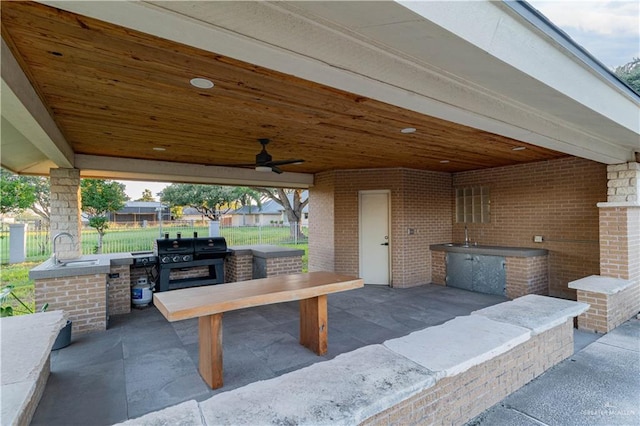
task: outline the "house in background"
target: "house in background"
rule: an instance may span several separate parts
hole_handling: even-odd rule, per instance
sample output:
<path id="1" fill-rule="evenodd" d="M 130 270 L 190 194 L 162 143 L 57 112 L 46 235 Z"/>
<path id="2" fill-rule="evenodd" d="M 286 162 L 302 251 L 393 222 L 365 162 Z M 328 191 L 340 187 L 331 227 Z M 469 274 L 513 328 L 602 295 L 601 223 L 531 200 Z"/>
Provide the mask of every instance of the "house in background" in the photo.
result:
<path id="1" fill-rule="evenodd" d="M 224 220 L 230 217 L 229 226 L 267 226 L 275 224 L 289 225 L 289 221 L 283 207 L 275 201 L 271 200 L 259 206 L 245 206 L 228 214 L 223 217 L 223 222 L 227 222 Z M 309 220 L 308 205 L 303 210 L 303 226 L 307 228 Z"/>
<path id="2" fill-rule="evenodd" d="M 162 220 L 167 221 L 171 220 L 171 216 L 170 209 L 165 205 L 159 202 L 133 201 L 128 201 L 122 209 L 116 212 L 109 213 L 107 216 L 111 222 L 120 223 L 135 223 L 141 225 L 148 223 L 157 223 L 160 219 L 160 209 L 162 209 Z"/>
<path id="3" fill-rule="evenodd" d="M 289 225 L 289 221 L 284 209 L 280 204 L 273 200 L 268 200 L 260 206 L 244 206 L 224 215 L 220 221 L 227 226 L 268 226 L 276 224 Z M 309 215 L 309 205 L 307 204 L 303 209 L 302 227 L 307 227 L 309 223 L 308 219 Z M 306 200 L 309 195 L 308 191 L 303 191 L 301 195 L 301 200 Z M 289 201 L 293 205 L 293 195 L 288 195 Z"/>

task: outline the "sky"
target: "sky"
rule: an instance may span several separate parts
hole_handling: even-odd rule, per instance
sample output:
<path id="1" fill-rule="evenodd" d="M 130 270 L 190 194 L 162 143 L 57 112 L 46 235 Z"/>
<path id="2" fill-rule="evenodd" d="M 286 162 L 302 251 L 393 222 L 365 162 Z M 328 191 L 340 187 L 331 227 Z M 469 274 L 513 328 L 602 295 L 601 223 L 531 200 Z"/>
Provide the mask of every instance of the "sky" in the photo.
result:
<path id="1" fill-rule="evenodd" d="M 630 62 L 635 58 L 640 57 L 640 0 L 603 0 L 581 1 L 577 0 L 547 1 L 527 0 L 530 4 L 566 33 L 576 42 L 606 66 L 612 69 Z"/>
<path id="2" fill-rule="evenodd" d="M 529 0 L 529 3 L 565 32 L 576 42 L 606 66 L 612 69 L 625 64 L 640 56 L 640 0 L 595 0 L 589 1 L 571 0 L 547 1 Z M 140 198 L 144 189 L 150 189 L 156 199 L 158 192 L 162 191 L 168 184 L 153 182 L 119 181 L 126 184 L 126 192 L 132 200 Z"/>

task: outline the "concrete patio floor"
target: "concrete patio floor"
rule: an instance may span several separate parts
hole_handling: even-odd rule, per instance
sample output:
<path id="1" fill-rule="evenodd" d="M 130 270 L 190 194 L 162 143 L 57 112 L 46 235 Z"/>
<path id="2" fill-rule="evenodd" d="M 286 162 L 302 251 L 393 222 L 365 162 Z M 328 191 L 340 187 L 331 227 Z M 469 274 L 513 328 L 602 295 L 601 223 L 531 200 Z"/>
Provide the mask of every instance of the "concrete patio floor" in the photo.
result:
<path id="1" fill-rule="evenodd" d="M 298 302 L 270 305 L 225 313 L 224 319 L 224 388 L 211 391 L 198 374 L 197 319 L 170 323 L 153 307 L 132 310 L 131 314 L 112 316 L 109 330 L 74 337 L 70 346 L 51 353 L 51 373 L 43 396 L 32 421 L 32 425 L 106 425 L 116 423 L 191 399 L 204 400 L 219 392 L 227 391 L 255 381 L 271 378 L 358 348 L 408 334 L 413 331 L 443 323 L 457 316 L 466 315 L 475 310 L 505 301 L 504 297 L 474 293 L 448 287 L 426 285 L 407 289 L 394 289 L 383 286 L 370 286 L 328 296 L 329 344 L 327 356 L 317 356 L 298 343 Z"/>

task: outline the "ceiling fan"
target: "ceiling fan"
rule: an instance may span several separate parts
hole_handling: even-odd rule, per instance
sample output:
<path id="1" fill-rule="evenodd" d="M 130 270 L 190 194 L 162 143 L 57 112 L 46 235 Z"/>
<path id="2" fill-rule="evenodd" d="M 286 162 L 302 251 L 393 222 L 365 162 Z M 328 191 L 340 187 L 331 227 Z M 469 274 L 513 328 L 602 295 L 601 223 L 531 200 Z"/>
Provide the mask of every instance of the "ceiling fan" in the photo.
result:
<path id="1" fill-rule="evenodd" d="M 266 146 L 271 140 L 264 138 L 257 139 L 262 146 L 262 150 L 257 154 L 255 163 L 229 165 L 226 166 L 239 167 L 250 167 L 260 172 L 273 172 L 280 174 L 284 172 L 277 166 L 293 164 L 300 164 L 305 161 L 302 159 L 292 159 L 273 161 L 272 156 L 266 151 Z"/>

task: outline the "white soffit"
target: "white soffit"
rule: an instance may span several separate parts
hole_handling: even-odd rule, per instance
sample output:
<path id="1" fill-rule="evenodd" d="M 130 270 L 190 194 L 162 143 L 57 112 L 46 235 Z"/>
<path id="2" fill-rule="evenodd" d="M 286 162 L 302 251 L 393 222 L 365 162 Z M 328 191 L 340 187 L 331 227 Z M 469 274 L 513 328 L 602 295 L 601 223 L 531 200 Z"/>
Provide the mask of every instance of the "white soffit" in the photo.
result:
<path id="1" fill-rule="evenodd" d="M 8 156 L 6 151 L 1 164 L 5 164 L 5 158 L 11 158 L 11 163 L 5 165 L 9 169 L 20 172 L 38 162 L 38 154 L 36 150 L 43 155 L 42 160 L 50 159 L 60 167 L 73 167 L 73 152 L 43 103 L 19 65 L 3 39 L 1 43 L 1 53 L 2 57 L 1 70 L 2 78 L 0 87 L 2 123 L 12 125 L 7 129 L 9 135 L 2 134 L 2 149 L 16 154 Z M 14 150 L 15 143 L 24 142 L 22 149 Z"/>
<path id="2" fill-rule="evenodd" d="M 433 116 L 603 163 L 617 163 L 633 160 L 633 150 L 640 149 L 638 138 L 640 124 L 631 117 L 638 112 L 638 105 L 582 68 L 575 71 L 578 79 L 589 78 L 589 84 L 564 81 L 577 65 L 553 46 L 525 28 L 523 23 L 492 2 L 423 2 L 398 4 L 393 2 L 162 2 L 155 3 L 124 2 L 115 7 L 108 2 L 45 2 L 47 4 L 265 67 Z M 549 56 L 543 64 L 528 64 L 543 69 L 534 73 L 527 68 L 525 44 L 514 50 L 500 44 L 510 37 L 531 37 L 536 57 Z M 563 86 L 569 83 L 574 87 L 591 87 L 581 96 L 573 97 Z M 561 79 L 549 80 L 554 74 L 563 74 Z M 454 23 L 466 15 L 463 25 Z M 480 38 L 474 44 L 464 38 Z M 609 104 L 595 108 L 598 103 Z"/>
<path id="3" fill-rule="evenodd" d="M 171 162 L 155 161 L 75 154 L 75 166 L 81 170 L 81 178 L 99 178 L 129 180 L 150 180 L 162 182 L 181 182 L 211 184 L 297 188 L 308 188 L 313 186 L 314 176 L 309 174 L 285 172 L 281 174 L 270 172 L 259 172 L 252 169 L 213 166 Z"/>

